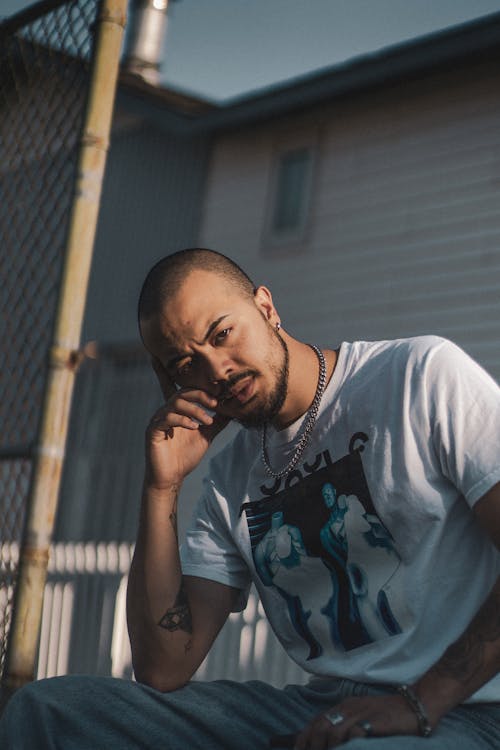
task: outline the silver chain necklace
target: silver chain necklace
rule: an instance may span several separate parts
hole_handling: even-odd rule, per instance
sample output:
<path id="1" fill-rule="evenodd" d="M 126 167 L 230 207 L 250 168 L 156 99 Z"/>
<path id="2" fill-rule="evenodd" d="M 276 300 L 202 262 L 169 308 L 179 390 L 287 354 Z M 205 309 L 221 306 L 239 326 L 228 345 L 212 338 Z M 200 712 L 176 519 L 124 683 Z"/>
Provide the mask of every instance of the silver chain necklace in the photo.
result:
<path id="1" fill-rule="evenodd" d="M 309 441 L 310 436 L 316 422 L 320 404 L 326 385 L 326 363 L 325 358 L 320 348 L 314 345 L 310 345 L 318 357 L 319 363 L 319 374 L 317 386 L 314 398 L 301 429 L 301 435 L 299 441 L 292 457 L 285 467 L 278 471 L 275 471 L 270 464 L 266 446 L 266 425 L 263 426 L 261 432 L 261 457 L 268 474 L 275 478 L 281 478 L 289 473 L 294 469 L 303 453 Z"/>

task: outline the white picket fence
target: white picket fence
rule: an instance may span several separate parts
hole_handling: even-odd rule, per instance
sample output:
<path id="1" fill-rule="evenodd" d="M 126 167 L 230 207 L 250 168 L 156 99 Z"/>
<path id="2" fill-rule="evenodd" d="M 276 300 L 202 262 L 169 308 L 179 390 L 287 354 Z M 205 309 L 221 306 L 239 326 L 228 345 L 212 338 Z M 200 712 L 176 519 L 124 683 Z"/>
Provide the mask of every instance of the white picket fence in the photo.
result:
<path id="1" fill-rule="evenodd" d="M 59 543 L 53 546 L 50 559 L 49 576 L 45 591 L 37 672 L 37 679 L 69 673 L 72 649 L 95 650 L 88 656 L 89 670 L 121 677 L 132 677 L 131 657 L 125 617 L 125 603 L 127 575 L 132 553 L 131 545 L 114 543 L 88 544 Z M 222 678 L 238 680 L 261 679 L 277 686 L 306 681 L 307 675 L 287 657 L 269 626 L 256 591 L 252 588 L 246 609 L 242 613 L 232 614 L 219 635 L 212 649 L 196 674 L 195 679 L 209 680 Z M 97 663 L 98 669 L 91 669 Z"/>

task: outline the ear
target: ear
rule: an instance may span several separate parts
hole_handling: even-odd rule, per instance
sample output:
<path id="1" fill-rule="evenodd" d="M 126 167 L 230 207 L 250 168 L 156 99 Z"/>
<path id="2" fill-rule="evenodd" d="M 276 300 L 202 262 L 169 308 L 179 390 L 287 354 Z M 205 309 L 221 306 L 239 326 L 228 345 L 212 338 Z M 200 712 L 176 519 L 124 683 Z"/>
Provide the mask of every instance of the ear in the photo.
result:
<path id="1" fill-rule="evenodd" d="M 270 290 L 264 286 L 259 286 L 254 293 L 254 302 L 260 311 L 272 326 L 274 326 L 280 322 L 280 318 L 275 308 Z"/>

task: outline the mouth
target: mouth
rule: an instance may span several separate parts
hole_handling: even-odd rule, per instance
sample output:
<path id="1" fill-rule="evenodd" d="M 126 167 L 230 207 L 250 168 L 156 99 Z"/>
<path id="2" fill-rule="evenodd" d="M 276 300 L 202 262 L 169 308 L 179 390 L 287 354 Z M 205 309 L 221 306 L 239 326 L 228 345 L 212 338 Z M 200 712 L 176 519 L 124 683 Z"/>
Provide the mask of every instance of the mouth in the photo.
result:
<path id="1" fill-rule="evenodd" d="M 255 388 L 255 381 L 253 375 L 249 375 L 240 379 L 232 385 L 220 400 L 220 405 L 225 405 L 232 402 L 236 402 L 241 405 L 245 404 L 254 396 Z"/>

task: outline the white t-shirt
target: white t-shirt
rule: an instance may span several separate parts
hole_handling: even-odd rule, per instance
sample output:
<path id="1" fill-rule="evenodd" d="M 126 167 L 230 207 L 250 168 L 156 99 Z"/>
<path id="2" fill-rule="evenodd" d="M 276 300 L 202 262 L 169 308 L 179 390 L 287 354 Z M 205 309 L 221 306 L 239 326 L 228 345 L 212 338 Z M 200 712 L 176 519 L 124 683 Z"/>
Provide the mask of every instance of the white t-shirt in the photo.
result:
<path id="1" fill-rule="evenodd" d="M 260 431 L 240 430 L 233 442 L 211 461 L 208 479 L 181 552 L 183 572 L 240 588 L 242 608 L 252 579 L 256 585 L 270 624 L 289 655 L 312 674 L 391 684 L 414 681 L 432 665 L 468 625 L 500 574 L 500 555 L 471 512 L 472 505 L 500 480 L 500 390 L 491 377 L 453 343 L 430 336 L 394 341 L 345 343 L 341 346 L 336 368 L 323 396 L 319 417 L 299 466 L 284 480 L 270 479 L 260 457 Z M 303 417 L 284 431 L 269 430 L 266 443 L 272 466 L 280 469 L 293 453 Z M 475 700 L 500 700 L 500 674 L 474 695 Z"/>

